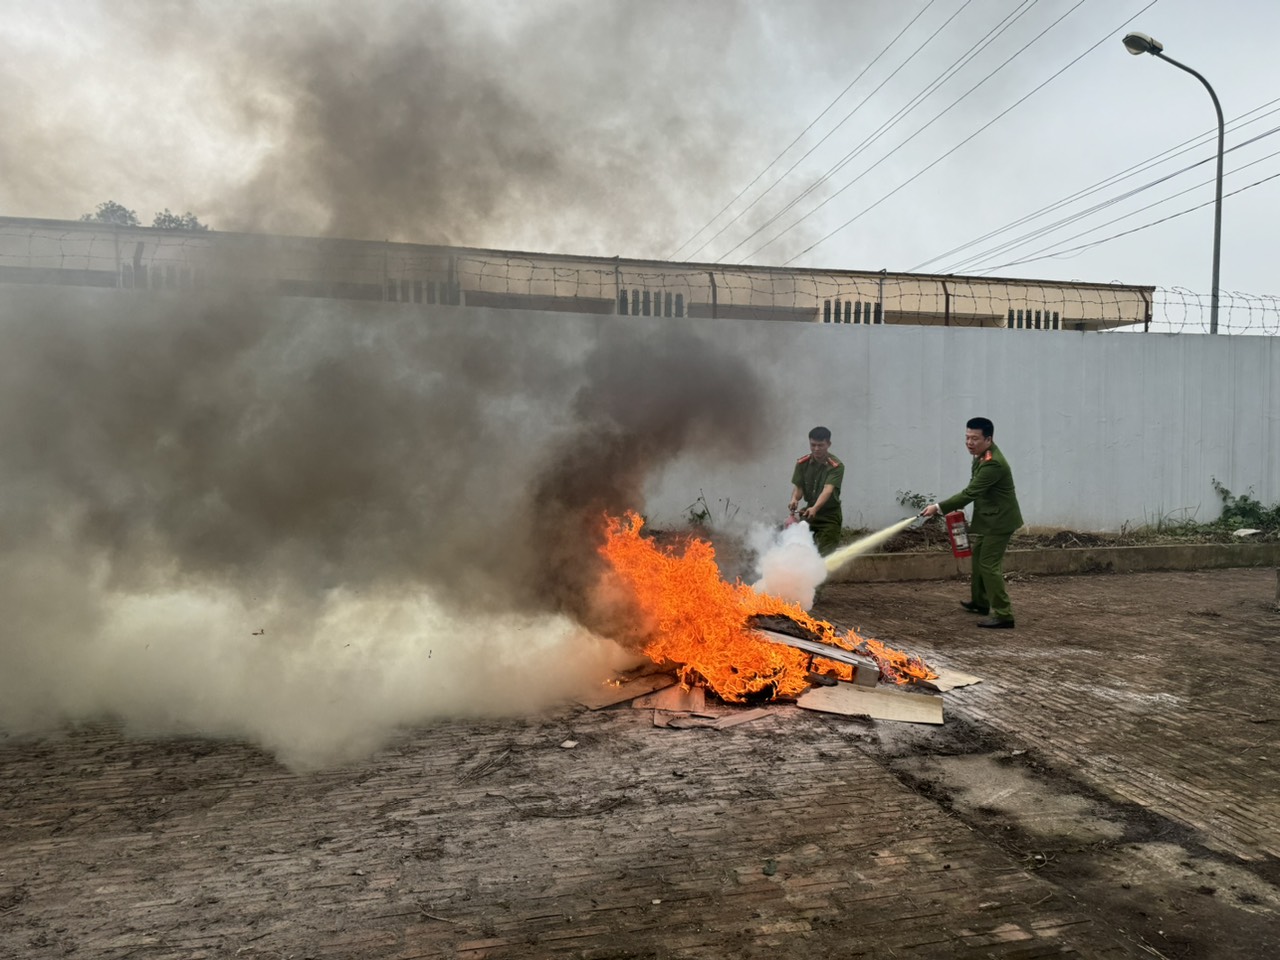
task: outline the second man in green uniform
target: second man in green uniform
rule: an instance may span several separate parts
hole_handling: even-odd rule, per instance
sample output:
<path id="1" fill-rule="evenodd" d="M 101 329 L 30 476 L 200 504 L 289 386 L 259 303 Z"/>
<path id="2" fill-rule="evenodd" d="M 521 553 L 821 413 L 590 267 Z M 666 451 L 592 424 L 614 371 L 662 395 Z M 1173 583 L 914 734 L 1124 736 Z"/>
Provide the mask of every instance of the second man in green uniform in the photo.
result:
<path id="1" fill-rule="evenodd" d="M 809 432 L 810 454 L 797 460 L 792 475 L 792 490 L 789 508 L 793 515 L 808 522 L 816 545 L 820 553 L 825 555 L 835 550 L 839 545 L 843 522 L 840 494 L 844 476 L 844 464 L 830 453 L 831 430 L 819 425 Z M 798 509 L 801 498 L 806 502 L 806 508 Z"/>
<path id="2" fill-rule="evenodd" d="M 977 626 L 992 628 L 1013 628 L 1015 620 L 1003 576 L 1003 558 L 1012 534 L 1023 524 L 1010 465 L 993 441 L 994 424 L 987 418 L 972 418 L 966 424 L 966 448 L 973 457 L 970 484 L 958 494 L 926 507 L 923 516 L 949 513 L 973 502 L 973 518 L 968 528 L 972 557 L 971 600 L 960 604 L 970 612 L 986 615 Z"/>

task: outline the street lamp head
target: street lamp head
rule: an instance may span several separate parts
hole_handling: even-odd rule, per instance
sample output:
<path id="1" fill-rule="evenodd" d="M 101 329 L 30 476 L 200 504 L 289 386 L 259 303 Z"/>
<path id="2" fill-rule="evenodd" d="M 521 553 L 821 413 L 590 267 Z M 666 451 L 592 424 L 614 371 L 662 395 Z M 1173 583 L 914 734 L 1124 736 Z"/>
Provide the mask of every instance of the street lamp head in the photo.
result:
<path id="1" fill-rule="evenodd" d="M 1127 50 L 1134 55 L 1148 53 L 1193 76 L 1203 85 L 1211 97 L 1218 120 L 1217 155 L 1217 171 L 1215 185 L 1212 293 L 1211 299 L 1209 334 L 1218 333 L 1218 318 L 1220 267 L 1222 194 L 1225 124 L 1222 109 L 1216 93 L 1207 79 L 1197 71 L 1163 53 L 1163 44 L 1146 34 L 1133 32 L 1124 36 L 1123 42 Z"/>
<path id="2" fill-rule="evenodd" d="M 1124 45 L 1131 54 L 1138 55 L 1145 53 L 1158 54 L 1163 51 L 1163 44 L 1148 35 L 1136 32 L 1132 32 L 1126 35 L 1123 40 Z"/>

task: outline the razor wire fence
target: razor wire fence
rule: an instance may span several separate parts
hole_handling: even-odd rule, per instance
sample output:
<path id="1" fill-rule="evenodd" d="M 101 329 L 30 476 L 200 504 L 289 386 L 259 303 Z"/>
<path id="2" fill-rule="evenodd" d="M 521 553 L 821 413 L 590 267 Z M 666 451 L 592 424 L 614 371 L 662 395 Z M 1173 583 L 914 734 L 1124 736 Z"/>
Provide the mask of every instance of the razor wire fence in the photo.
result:
<path id="1" fill-rule="evenodd" d="M 1212 297 L 1210 293 L 1197 292 L 1181 287 L 1156 287 L 1152 320 L 1142 328 L 1145 332 L 1160 333 L 1209 333 L 1212 310 Z M 1228 335 L 1280 335 L 1280 295 L 1255 294 L 1237 291 L 1219 291 L 1218 333 Z"/>
<path id="2" fill-rule="evenodd" d="M 483 308 L 693 319 L 786 321 L 863 326 L 902 324 L 1000 328 L 1023 331 L 1111 330 L 1133 332 L 1207 333 L 1210 313 L 1209 296 L 1178 288 L 1013 279 L 686 263 L 509 252 L 388 242 L 133 228 L 80 222 L 0 219 L 0 283 L 95 287 L 133 291 L 244 290 L 279 296 L 375 301 L 408 305 L 439 304 Z M 1232 293 L 1219 298 L 1222 334 L 1280 334 L 1280 297 Z"/>

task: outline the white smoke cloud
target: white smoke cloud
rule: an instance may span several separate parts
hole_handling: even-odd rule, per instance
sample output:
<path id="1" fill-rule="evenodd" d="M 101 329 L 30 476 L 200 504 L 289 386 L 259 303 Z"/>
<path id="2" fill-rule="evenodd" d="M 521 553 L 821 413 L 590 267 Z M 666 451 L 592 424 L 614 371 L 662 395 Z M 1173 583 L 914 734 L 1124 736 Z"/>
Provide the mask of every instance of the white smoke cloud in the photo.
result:
<path id="1" fill-rule="evenodd" d="M 748 535 L 748 544 L 757 556 L 754 589 L 758 592 L 767 594 L 796 603 L 806 611 L 812 608 L 817 587 L 827 578 L 827 568 L 813 541 L 808 522 L 801 521 L 787 526 L 780 531 L 764 526 L 753 528 Z"/>
<path id="2" fill-rule="evenodd" d="M 17 734 L 50 731 L 68 719 L 109 716 L 137 735 L 182 734 L 246 738 L 264 747 L 293 769 L 311 769 L 360 758 L 378 748 L 397 728 L 441 717 L 524 713 L 544 708 L 610 676 L 627 656 L 613 643 L 590 634 L 566 617 L 550 614 L 463 615 L 444 610 L 424 594 L 361 592 L 339 587 L 319 599 L 258 598 L 212 583 L 154 593 L 118 592 L 101 583 L 75 585 L 77 570 L 46 555 L 36 575 L 48 583 L 56 579 L 75 602 L 65 611 L 10 605 L 33 615 L 25 623 L 5 628 L 4 649 L 26 655 L 0 674 L 0 728 Z M 3 593 L 23 588 L 17 576 Z"/>

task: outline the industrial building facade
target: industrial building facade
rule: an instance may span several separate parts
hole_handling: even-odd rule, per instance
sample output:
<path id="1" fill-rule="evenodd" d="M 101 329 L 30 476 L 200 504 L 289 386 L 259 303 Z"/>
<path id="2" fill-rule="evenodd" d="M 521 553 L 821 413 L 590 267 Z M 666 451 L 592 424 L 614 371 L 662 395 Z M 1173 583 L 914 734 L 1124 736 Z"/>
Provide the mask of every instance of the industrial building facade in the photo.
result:
<path id="1" fill-rule="evenodd" d="M 978 277 L 783 268 L 556 255 L 419 244 L 115 226 L 93 222 L 0 218 L 0 282 L 102 287 L 129 290 L 188 290 L 234 287 L 271 295 L 615 315 L 681 318 L 723 318 L 851 325 L 903 324 L 1003 328 L 1014 330 L 1100 330 L 1148 324 L 1154 287 Z"/>

